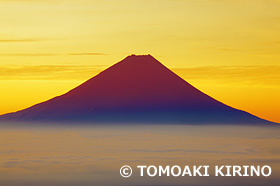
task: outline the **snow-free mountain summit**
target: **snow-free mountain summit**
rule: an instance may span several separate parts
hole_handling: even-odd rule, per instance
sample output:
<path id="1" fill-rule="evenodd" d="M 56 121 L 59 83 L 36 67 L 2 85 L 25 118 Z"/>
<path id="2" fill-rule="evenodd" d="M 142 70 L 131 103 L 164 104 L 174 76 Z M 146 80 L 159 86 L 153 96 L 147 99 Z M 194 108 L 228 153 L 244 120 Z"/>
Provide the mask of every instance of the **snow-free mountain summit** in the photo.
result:
<path id="1" fill-rule="evenodd" d="M 0 116 L 0 120 L 12 121 L 51 122 L 72 122 L 109 123 L 154 123 L 159 124 L 163 123 L 178 124 L 269 124 L 270 122 L 252 115 L 244 111 L 238 110 L 224 104 L 214 99 L 200 91 L 171 71 L 150 55 L 131 55 L 100 73 L 77 87 L 62 95 L 20 111 Z"/>

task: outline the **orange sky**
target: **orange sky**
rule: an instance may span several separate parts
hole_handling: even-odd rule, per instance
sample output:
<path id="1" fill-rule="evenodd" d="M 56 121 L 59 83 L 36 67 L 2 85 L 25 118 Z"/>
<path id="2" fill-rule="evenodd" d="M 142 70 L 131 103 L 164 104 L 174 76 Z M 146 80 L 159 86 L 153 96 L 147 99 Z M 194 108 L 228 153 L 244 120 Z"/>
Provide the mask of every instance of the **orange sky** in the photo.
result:
<path id="1" fill-rule="evenodd" d="M 156 58 L 199 89 L 219 100 L 236 108 L 245 110 L 260 117 L 274 121 L 280 122 L 280 64 L 280 0 L 191 0 L 137 0 L 133 1 L 125 0 L 114 1 L 108 0 L 51 0 L 47 1 L 19 0 L 0 0 L 0 17 L 2 17 L 0 25 L 0 113 L 15 111 L 63 93 L 88 79 L 107 67 L 119 61 L 129 54 L 151 54 Z"/>

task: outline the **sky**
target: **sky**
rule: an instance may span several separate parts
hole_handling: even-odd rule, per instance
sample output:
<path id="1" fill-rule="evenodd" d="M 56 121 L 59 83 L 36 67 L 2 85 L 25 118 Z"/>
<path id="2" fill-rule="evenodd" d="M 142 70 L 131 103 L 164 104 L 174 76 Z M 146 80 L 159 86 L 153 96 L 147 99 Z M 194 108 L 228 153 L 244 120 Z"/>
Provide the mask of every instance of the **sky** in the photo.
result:
<path id="1" fill-rule="evenodd" d="M 133 0 L 47 0 L 0 0 L 0 114 L 16 111 L 64 93 L 131 54 L 150 54 L 187 81 L 207 94 L 235 108 L 245 110 L 260 117 L 273 121 L 280 122 L 280 35 L 280 0 Z"/>

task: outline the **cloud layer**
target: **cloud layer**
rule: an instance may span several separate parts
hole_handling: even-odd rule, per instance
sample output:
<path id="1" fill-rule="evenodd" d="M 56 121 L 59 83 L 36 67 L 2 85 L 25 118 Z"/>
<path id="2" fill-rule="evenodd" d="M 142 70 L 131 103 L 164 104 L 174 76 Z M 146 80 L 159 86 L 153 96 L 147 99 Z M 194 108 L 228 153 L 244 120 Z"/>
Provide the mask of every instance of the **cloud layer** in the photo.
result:
<path id="1" fill-rule="evenodd" d="M 181 68 L 177 68 L 171 69 L 176 73 L 184 79 L 187 80 L 212 80 L 220 82 L 232 82 L 232 83 L 236 82 L 256 84 L 267 85 L 273 85 L 280 86 L 280 66 L 199 66 L 201 67 Z M 77 66 L 65 65 L 53 65 L 25 66 L 13 65 L 15 66 L 0 66 L 0 80 L 46 80 L 50 79 L 77 80 L 85 80 L 92 77 L 96 75 L 103 70 L 107 68 L 107 66 Z M 103 55 L 105 54 L 99 53 L 79 53 L 71 55 Z"/>

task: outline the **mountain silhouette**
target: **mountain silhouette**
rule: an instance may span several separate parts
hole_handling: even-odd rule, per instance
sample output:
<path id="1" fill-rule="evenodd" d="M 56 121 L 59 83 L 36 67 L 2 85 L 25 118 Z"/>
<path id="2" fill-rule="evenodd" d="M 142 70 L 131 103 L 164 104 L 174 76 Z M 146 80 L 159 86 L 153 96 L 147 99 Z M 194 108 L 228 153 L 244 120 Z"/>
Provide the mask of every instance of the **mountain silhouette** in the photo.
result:
<path id="1" fill-rule="evenodd" d="M 160 123 L 187 124 L 265 124 L 272 123 L 240 110 L 235 109 L 220 102 L 203 93 L 178 76 L 150 55 L 131 55 L 100 73 L 77 87 L 62 95 L 20 111 L 0 116 L 0 120 L 17 121 L 47 121 L 60 122 L 64 121 L 69 122 L 116 123 Z"/>

